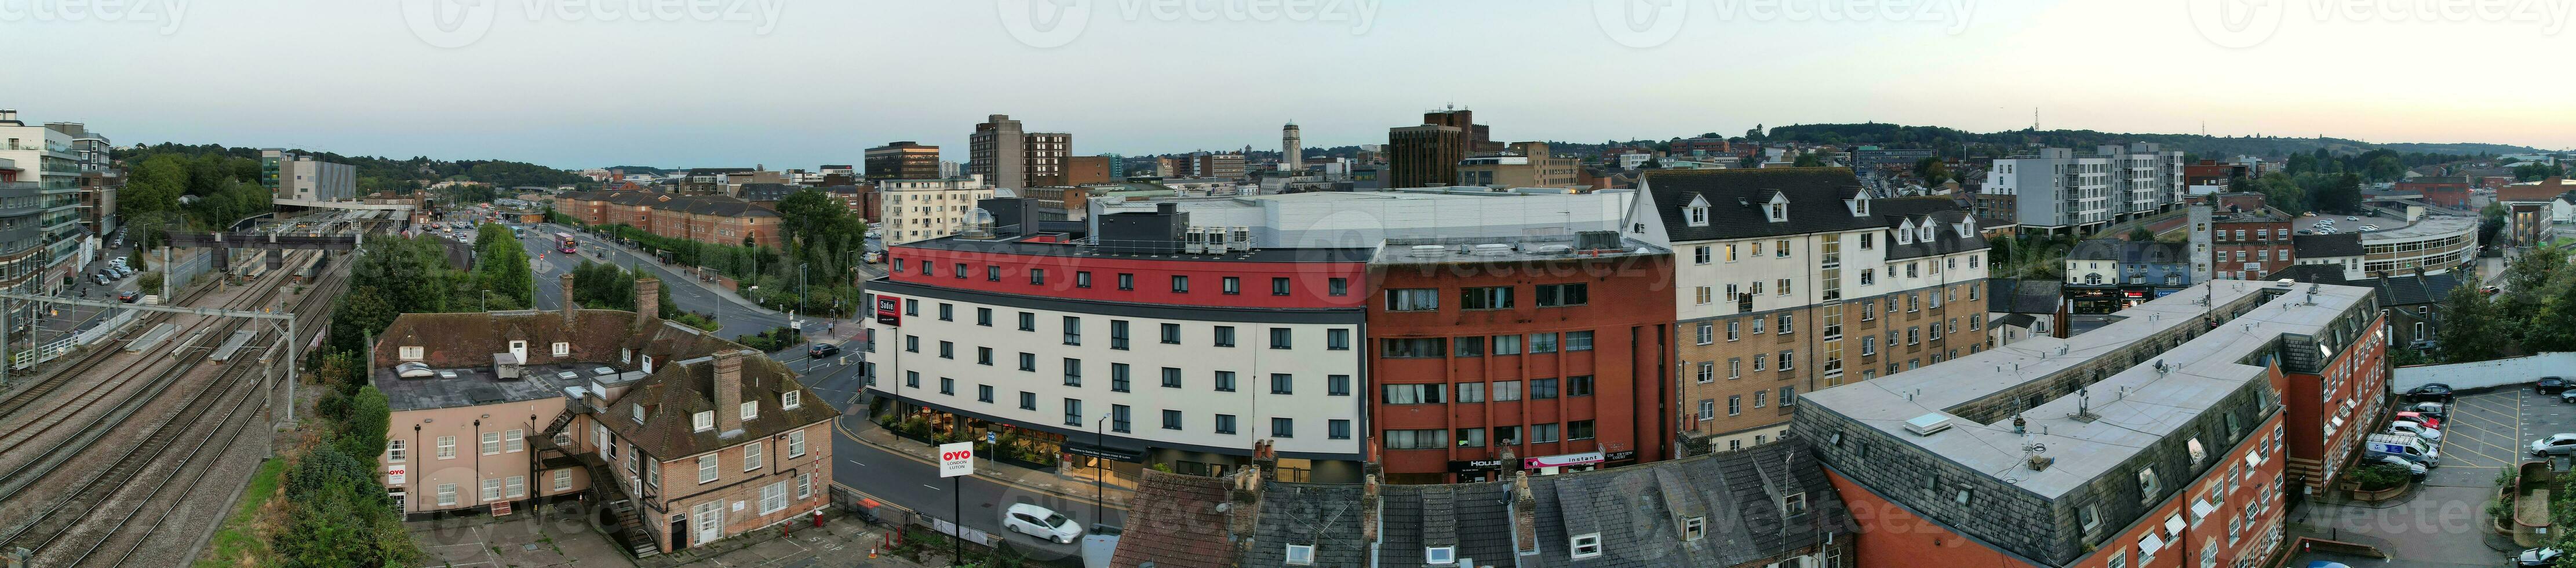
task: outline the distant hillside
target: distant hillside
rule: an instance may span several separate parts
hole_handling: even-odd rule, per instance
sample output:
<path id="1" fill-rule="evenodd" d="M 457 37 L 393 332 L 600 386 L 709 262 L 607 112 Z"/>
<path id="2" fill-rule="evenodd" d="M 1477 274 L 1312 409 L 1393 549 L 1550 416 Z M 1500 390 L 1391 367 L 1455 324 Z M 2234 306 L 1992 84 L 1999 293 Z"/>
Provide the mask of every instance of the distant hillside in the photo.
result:
<path id="1" fill-rule="evenodd" d="M 406 193 L 426 182 L 451 179 L 466 180 L 503 187 L 530 186 L 550 187 L 582 183 L 590 181 L 572 172 L 523 162 L 495 160 L 439 160 L 422 157 L 399 159 L 371 156 L 349 156 L 320 151 L 294 150 L 312 155 L 318 160 L 355 166 L 356 187 L 362 192 L 387 191 Z M 216 156 L 253 160 L 259 159 L 261 149 L 248 147 L 228 147 L 218 144 L 187 145 L 172 143 L 115 150 L 112 158 L 132 165 L 158 155 L 175 155 L 192 159 Z"/>
<path id="2" fill-rule="evenodd" d="M 2244 137 L 2185 134 L 2107 133 L 2089 130 L 2029 130 L 1977 133 L 1936 126 L 1910 126 L 1881 123 L 1792 125 L 1772 128 L 1766 133 L 1752 133 L 1760 140 L 1785 140 L 1836 145 L 1873 144 L 1896 147 L 1935 148 L 1950 157 L 2003 155 L 2035 147 L 2087 148 L 2098 145 L 2149 142 L 2211 159 L 2242 154 L 2276 159 L 2293 154 L 2309 154 L 2321 149 L 2333 154 L 2356 154 L 2383 148 L 2402 153 L 2444 154 L 2465 156 L 2543 152 L 2535 147 L 2495 144 L 2465 143 L 2440 144 L 2406 143 L 2375 144 L 2339 138 Z"/>
<path id="3" fill-rule="evenodd" d="M 634 174 L 648 173 L 658 176 L 666 174 L 673 170 L 666 169 L 647 166 L 611 166 L 603 169 L 614 171 L 622 170 L 627 173 Z"/>

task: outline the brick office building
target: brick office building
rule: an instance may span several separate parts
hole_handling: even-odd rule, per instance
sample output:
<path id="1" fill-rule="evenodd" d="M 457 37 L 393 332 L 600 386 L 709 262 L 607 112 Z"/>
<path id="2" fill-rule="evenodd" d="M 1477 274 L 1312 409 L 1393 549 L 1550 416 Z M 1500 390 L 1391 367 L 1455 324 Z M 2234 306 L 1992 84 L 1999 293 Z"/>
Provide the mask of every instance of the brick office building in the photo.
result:
<path id="1" fill-rule="evenodd" d="M 752 245 L 775 246 L 779 244 L 781 217 L 770 207 L 724 196 L 684 196 L 648 191 L 599 191 L 595 192 L 565 192 L 554 197 L 557 210 L 586 224 L 621 224 L 642 229 L 662 237 L 683 238 L 706 243 L 740 246 Z"/>
<path id="2" fill-rule="evenodd" d="M 2204 273 L 2195 265 L 2194 274 L 2210 274 L 2209 278 L 2248 280 L 2261 279 L 2296 263 L 2291 218 L 2270 214 L 2269 209 L 2252 212 L 2230 213 L 2212 213 L 2206 227 L 2194 220 L 2193 231 L 2207 231 L 2212 255 L 2208 272 Z"/>
<path id="3" fill-rule="evenodd" d="M 2468 209 L 2472 191 L 2471 182 L 2467 177 L 2426 177 L 2396 182 L 2394 190 L 2398 193 L 2419 193 L 2426 202 L 2456 209 Z"/>
<path id="4" fill-rule="evenodd" d="M 1968 213 L 1947 197 L 1871 198 L 1852 171 L 1842 168 L 1649 171 L 1633 216 L 1657 239 L 1669 238 L 1676 252 L 1673 290 L 1680 371 L 1677 420 L 1690 443 L 1721 450 L 1776 441 L 1786 430 L 1798 393 L 1899 373 L 1983 350 L 1987 242 Z"/>
<path id="5" fill-rule="evenodd" d="M 2015 566 L 2153 568 L 2196 566 L 2258 567 L 2282 549 L 2286 483 L 2300 481 L 2301 459 L 2342 465 L 2353 452 L 2355 434 L 2377 420 L 2371 409 L 2309 410 L 2344 405 L 2373 383 L 2354 374 L 2380 372 L 2377 306 L 2370 289 L 2351 287 L 2273 286 L 2245 281 L 2216 281 L 2123 311 L 2124 319 L 2071 338 L 2036 338 L 1867 386 L 1810 392 L 1792 430 L 1815 446 L 1838 492 L 1860 520 L 1855 567 L 1978 567 Z M 2320 440 L 2315 448 L 2297 442 L 2301 436 Z"/>
<path id="6" fill-rule="evenodd" d="M 1391 483 L 1491 482 L 1525 469 L 1545 474 L 1656 461 L 1669 458 L 1671 327 L 1670 252 L 1660 247 L 1622 240 L 1605 230 L 1596 242 L 1534 238 L 1513 242 L 1492 240 L 1480 245 L 1391 242 L 1372 264 L 1369 334 L 1373 342 L 1368 372 L 1377 388 L 1369 418 L 1380 433 L 1381 461 Z"/>

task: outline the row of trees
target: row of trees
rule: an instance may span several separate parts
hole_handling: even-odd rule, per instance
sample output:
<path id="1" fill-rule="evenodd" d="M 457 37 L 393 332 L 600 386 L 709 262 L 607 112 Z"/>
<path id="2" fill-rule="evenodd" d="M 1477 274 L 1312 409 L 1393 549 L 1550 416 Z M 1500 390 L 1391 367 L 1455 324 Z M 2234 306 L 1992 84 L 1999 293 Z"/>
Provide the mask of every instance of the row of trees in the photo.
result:
<path id="1" fill-rule="evenodd" d="M 532 264 L 522 243 L 507 226 L 497 223 L 483 223 L 477 227 L 474 245 L 476 265 L 471 277 L 479 287 L 477 293 L 487 293 L 487 308 L 497 310 L 534 308 L 534 280 Z"/>
<path id="2" fill-rule="evenodd" d="M 370 156 L 348 156 L 327 152 L 308 152 L 318 160 L 351 165 L 355 168 L 356 185 L 360 193 L 384 191 L 405 195 L 425 186 L 425 182 L 448 180 L 469 180 L 502 188 L 524 186 L 545 187 L 592 185 L 589 180 L 574 172 L 522 162 L 493 160 L 437 160 L 425 157 L 398 159 Z M 113 157 L 132 166 L 162 155 L 175 155 L 198 159 L 206 155 L 248 161 L 247 171 L 238 171 L 238 178 L 257 186 L 261 149 L 210 144 L 188 145 L 164 143 L 156 145 L 116 150 Z"/>
<path id="3" fill-rule="evenodd" d="M 2503 275 L 2503 292 L 2488 295 L 2473 284 L 2464 284 L 2453 289 L 2436 312 L 2438 326 L 2436 360 L 2443 362 L 2466 362 L 2490 360 L 2518 353 L 2550 351 L 2576 351 L 2576 270 L 2568 269 L 2568 253 L 2554 247 L 2538 247 L 2508 263 Z"/>
<path id="4" fill-rule="evenodd" d="M 2265 195 L 2267 204 L 2293 215 L 2314 211 L 2349 213 L 2357 211 L 2362 200 L 2361 185 L 2364 179 L 2361 175 L 2349 172 L 2310 171 L 2294 174 L 2283 171 L 2276 171 L 2257 178 L 2240 176 L 2230 180 L 2230 191 L 2257 192 Z"/>
<path id="5" fill-rule="evenodd" d="M 648 249 L 669 254 L 673 263 L 702 268 L 737 280 L 740 295 L 774 309 L 793 310 L 801 299 L 807 313 L 837 316 L 857 309 L 856 266 L 864 262 L 866 224 L 842 202 L 820 190 L 804 189 L 784 197 L 775 207 L 781 218 L 781 238 L 778 243 L 714 244 L 656 235 L 639 228 L 621 224 L 593 226 L 589 229 L 636 242 Z M 570 218 L 549 214 L 562 223 Z"/>
<path id="6" fill-rule="evenodd" d="M 259 184 L 260 166 L 258 161 L 216 153 L 188 154 L 174 153 L 139 155 L 127 162 L 128 181 L 118 197 L 119 212 L 129 225 L 142 229 L 136 237 L 146 246 L 157 246 L 164 230 L 205 230 L 222 228 L 239 219 L 274 210 L 270 192 Z"/>

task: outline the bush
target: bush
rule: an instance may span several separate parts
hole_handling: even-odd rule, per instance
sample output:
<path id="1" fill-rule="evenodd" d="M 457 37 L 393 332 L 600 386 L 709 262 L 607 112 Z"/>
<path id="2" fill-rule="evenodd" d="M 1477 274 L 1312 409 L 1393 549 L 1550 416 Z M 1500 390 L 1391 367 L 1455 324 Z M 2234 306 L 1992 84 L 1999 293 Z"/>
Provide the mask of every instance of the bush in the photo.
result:
<path id="1" fill-rule="evenodd" d="M 781 327 L 766 331 L 737 337 L 735 341 L 749 347 L 766 352 L 775 352 L 787 349 L 805 342 L 800 332 L 792 328 Z"/>
<path id="2" fill-rule="evenodd" d="M 2411 479 L 2411 469 L 2393 464 L 2376 463 L 2361 467 L 2352 473 L 2352 480 L 2359 485 L 2361 491 L 2378 491 L 2403 485 Z"/>

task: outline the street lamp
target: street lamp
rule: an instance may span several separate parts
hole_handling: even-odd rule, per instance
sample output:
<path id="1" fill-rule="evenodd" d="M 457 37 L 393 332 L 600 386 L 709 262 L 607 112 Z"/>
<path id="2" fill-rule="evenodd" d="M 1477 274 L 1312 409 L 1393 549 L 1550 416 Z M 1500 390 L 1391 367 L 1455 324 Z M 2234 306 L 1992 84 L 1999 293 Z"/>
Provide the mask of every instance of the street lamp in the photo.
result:
<path id="1" fill-rule="evenodd" d="M 481 299 L 483 310 L 484 311 L 488 312 L 488 304 L 491 294 L 491 290 L 486 289 L 481 291 Z"/>
<path id="2" fill-rule="evenodd" d="M 1104 515 L 1105 487 L 1105 458 L 1095 455 L 1094 459 L 1095 467 L 1095 508 L 1094 523 L 1105 524 L 1106 520 Z M 1106 453 L 1099 450 L 1105 449 L 1105 422 L 1110 418 L 1110 414 L 1104 414 L 1095 422 L 1095 453 Z"/>
<path id="3" fill-rule="evenodd" d="M 807 263 L 799 263 L 800 281 L 800 285 L 799 290 L 800 294 L 798 314 L 803 314 L 806 310 L 805 302 L 807 293 L 807 277 L 806 273 L 808 265 Z"/>

